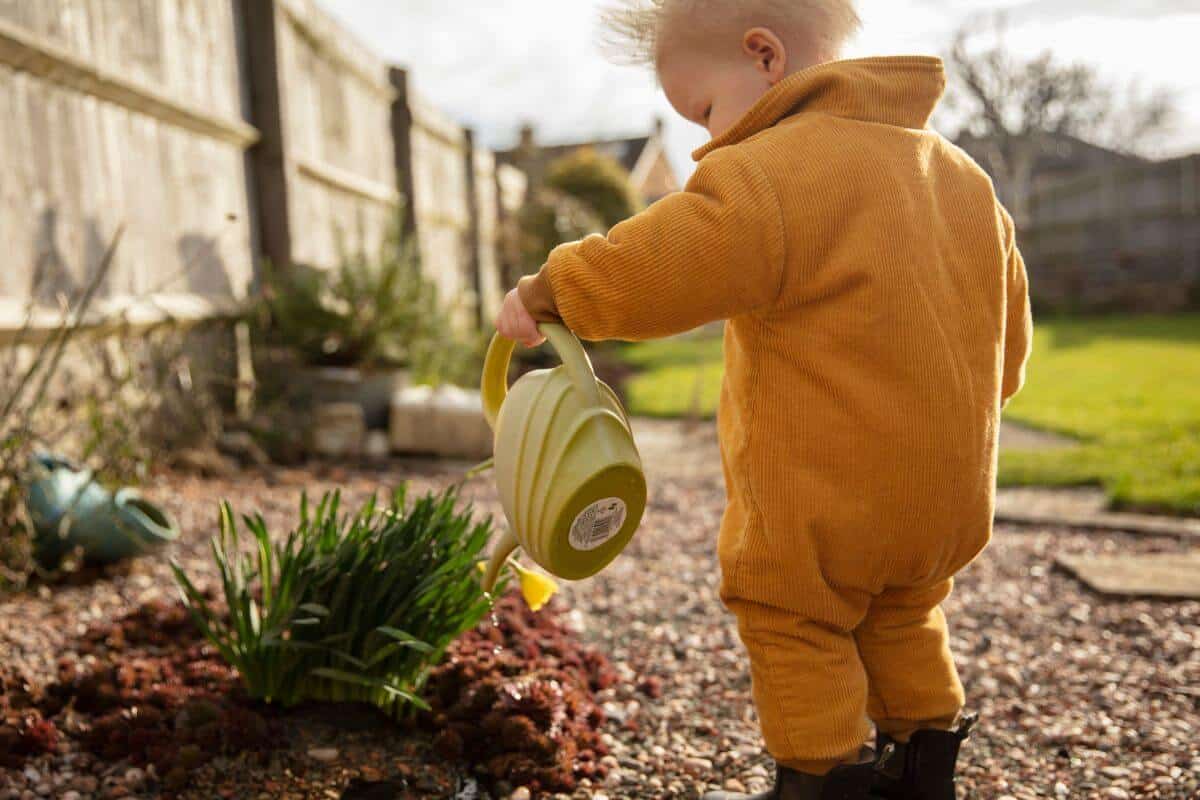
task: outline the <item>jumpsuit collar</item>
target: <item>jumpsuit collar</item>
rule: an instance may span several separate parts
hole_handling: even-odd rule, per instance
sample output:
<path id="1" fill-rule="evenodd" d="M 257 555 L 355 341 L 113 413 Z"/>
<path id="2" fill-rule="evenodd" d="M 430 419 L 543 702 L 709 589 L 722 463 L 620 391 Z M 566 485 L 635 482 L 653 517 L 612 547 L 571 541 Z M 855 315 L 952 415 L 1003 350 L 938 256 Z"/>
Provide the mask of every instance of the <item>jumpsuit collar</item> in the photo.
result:
<path id="1" fill-rule="evenodd" d="M 697 161 L 716 149 L 738 143 L 775 125 L 785 118 L 801 113 L 812 112 L 861 121 L 917 129 L 925 128 L 945 90 L 946 77 L 942 59 L 929 56 L 894 56 L 836 61 L 815 65 L 788 76 L 773 87 L 731 128 L 694 152 L 693 159 Z"/>

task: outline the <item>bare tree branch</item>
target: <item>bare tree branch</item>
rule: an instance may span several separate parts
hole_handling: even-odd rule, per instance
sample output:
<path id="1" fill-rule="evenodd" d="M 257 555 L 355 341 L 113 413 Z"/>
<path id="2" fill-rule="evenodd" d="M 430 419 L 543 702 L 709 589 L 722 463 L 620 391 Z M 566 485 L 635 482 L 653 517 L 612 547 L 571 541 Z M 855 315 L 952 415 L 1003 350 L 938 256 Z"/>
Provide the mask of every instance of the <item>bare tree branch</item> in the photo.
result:
<path id="1" fill-rule="evenodd" d="M 1121 97 L 1117 88 L 1105 82 L 1090 64 L 1060 64 L 1049 51 L 1025 62 L 1013 56 L 1006 43 L 1007 17 L 1002 13 L 970 19 L 954 36 L 947 60 L 952 79 L 951 104 L 968 115 L 959 135 L 967 132 L 981 142 L 991 169 L 1019 223 L 1028 218 L 1028 201 L 1035 169 L 1051 138 L 1071 137 L 1128 154 L 1143 152 L 1155 135 L 1161 133 L 1173 118 L 1174 97 L 1162 89 L 1145 96 L 1134 84 Z"/>

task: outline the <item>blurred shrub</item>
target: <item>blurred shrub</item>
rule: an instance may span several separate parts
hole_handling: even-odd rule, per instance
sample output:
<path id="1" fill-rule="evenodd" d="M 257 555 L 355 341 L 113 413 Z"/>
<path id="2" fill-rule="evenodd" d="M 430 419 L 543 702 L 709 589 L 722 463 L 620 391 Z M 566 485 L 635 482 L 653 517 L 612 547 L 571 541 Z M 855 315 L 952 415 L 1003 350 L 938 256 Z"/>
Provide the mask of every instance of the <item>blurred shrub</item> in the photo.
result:
<path id="1" fill-rule="evenodd" d="M 630 181 L 630 175 L 616 160 L 591 148 L 581 148 L 559 159 L 550 165 L 546 178 L 546 185 L 577 199 L 597 214 L 606 227 L 611 227 L 637 213 L 641 208 L 641 203 Z"/>
<path id="2" fill-rule="evenodd" d="M 534 191 L 519 214 L 521 262 L 526 273 L 533 272 L 540 268 L 551 250 L 563 243 L 581 239 L 592 233 L 602 233 L 605 228 L 603 219 L 582 201 L 562 191 L 543 188 Z"/>
<path id="3" fill-rule="evenodd" d="M 450 335 L 443 341 L 428 340 L 417 343 L 414 353 L 412 380 L 414 384 L 436 386 L 448 384 L 469 388 L 478 388 L 486 349 L 494 332 L 488 325 L 483 329 L 467 334 Z"/>
<path id="4" fill-rule="evenodd" d="M 270 346 L 292 351 L 306 366 L 410 369 L 414 382 L 435 384 L 448 383 L 471 385 L 477 382 L 484 352 L 476 336 L 457 333 L 451 321 L 451 312 L 441 301 L 435 283 L 423 274 L 415 242 L 392 232 L 371 256 L 361 250 L 344 253 L 337 267 L 328 271 L 299 264 L 285 270 L 267 264 L 262 303 L 256 316 L 259 340 Z"/>
<path id="5" fill-rule="evenodd" d="M 263 301 L 258 320 L 263 338 L 270 344 L 285 346 L 297 352 L 307 365 L 368 368 L 412 366 L 414 353 L 426 343 L 445 341 L 449 323 L 439 304 L 435 285 L 423 275 L 415 244 L 394 233 L 386 237 L 372 256 L 361 249 L 343 252 L 338 266 L 330 271 L 299 264 L 284 268 L 267 264 L 263 292 Z"/>

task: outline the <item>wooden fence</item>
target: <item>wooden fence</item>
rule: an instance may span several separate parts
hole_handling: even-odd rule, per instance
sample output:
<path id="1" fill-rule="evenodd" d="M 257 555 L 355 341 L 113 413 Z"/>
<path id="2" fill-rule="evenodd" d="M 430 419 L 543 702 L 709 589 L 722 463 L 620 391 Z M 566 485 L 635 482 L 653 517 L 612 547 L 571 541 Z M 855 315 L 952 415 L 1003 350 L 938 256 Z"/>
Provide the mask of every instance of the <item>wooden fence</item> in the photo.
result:
<path id="1" fill-rule="evenodd" d="M 395 138 L 405 142 L 398 168 L 406 179 L 405 195 L 413 200 L 410 221 L 414 224 L 423 262 L 446 265 L 430 274 L 437 282 L 442 299 L 447 299 L 461 320 L 478 311 L 476 284 L 471 275 L 474 262 L 471 232 L 474 201 L 472 194 L 472 138 L 470 134 L 427 103 L 410 86 L 408 73 L 396 69 L 391 78 L 399 94 Z"/>
<path id="2" fill-rule="evenodd" d="M 501 190 L 491 153 L 475 145 L 471 133 L 439 113 L 413 91 L 406 73 L 385 63 L 336 24 L 313 0 L 127 0 L 103 5 L 90 0 L 0 0 L 0 233 L 5 265 L 0 270 L 0 342 L 22 323 L 32 303 L 34 325 L 53 326 L 55 298 L 78 288 L 95 266 L 116 227 L 127 227 L 118 258 L 97 305 L 98 317 L 120 309 L 131 322 L 202 318 L 233 309 L 252 293 L 260 260 L 332 266 L 346 248 L 376 249 L 395 225 L 416 235 L 424 266 L 465 328 L 494 310 L 503 287 L 497 230 L 524 200 L 519 192 Z"/>
<path id="3" fill-rule="evenodd" d="M 1200 154 L 1168 161 L 1135 164 L 1087 173 L 1040 189 L 1032 196 L 1032 224 L 1020 232 L 1020 244 L 1028 264 L 1035 303 L 1045 308 L 1077 310 L 1109 310 L 1174 311 L 1200 303 Z"/>
<path id="4" fill-rule="evenodd" d="M 401 199 L 397 181 L 394 149 L 391 137 L 391 113 L 395 97 L 387 65 L 349 37 L 318 9 L 313 0 L 283 0 L 259 5 L 275 9 L 276 73 L 282 111 L 278 126 L 263 129 L 264 137 L 281 137 L 285 159 L 286 200 L 292 244 L 290 260 L 321 266 L 333 266 L 347 248 L 377 247 L 390 226 L 398 225 Z M 265 57 L 257 42 L 251 42 L 251 59 Z M 264 202 L 263 213 L 283 213 Z"/>

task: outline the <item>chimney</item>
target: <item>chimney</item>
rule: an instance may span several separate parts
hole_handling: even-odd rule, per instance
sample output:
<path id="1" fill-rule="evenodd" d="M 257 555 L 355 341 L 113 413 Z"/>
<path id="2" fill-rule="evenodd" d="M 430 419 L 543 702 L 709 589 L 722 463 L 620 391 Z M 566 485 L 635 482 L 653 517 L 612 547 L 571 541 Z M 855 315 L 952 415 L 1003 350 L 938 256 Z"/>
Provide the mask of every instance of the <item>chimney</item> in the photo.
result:
<path id="1" fill-rule="evenodd" d="M 524 152 L 533 151 L 536 147 L 536 136 L 534 127 L 531 123 L 527 122 L 520 127 L 520 136 L 519 149 Z"/>

